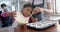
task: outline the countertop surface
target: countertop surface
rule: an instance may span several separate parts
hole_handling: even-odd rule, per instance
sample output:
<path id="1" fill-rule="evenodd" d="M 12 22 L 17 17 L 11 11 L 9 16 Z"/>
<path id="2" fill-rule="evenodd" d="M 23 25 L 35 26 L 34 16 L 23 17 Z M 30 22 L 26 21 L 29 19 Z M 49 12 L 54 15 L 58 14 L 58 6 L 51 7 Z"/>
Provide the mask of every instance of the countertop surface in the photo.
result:
<path id="1" fill-rule="evenodd" d="M 57 22 L 55 25 L 45 29 L 41 30 L 36 30 L 28 28 L 26 26 L 22 27 L 24 26 L 21 27 L 23 28 L 15 29 L 15 32 L 60 32 L 60 24 Z"/>

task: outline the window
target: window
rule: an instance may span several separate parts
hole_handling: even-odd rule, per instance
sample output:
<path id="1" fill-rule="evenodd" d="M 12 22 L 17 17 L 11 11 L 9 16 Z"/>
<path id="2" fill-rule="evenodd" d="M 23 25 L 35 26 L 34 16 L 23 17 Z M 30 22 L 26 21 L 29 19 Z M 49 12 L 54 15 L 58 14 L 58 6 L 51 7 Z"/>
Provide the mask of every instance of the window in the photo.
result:
<path id="1" fill-rule="evenodd" d="M 56 0 L 56 10 L 57 14 L 60 14 L 60 0 Z"/>
<path id="2" fill-rule="evenodd" d="M 54 10 L 55 14 L 60 14 L 60 0 L 54 0 L 55 2 L 54 6 L 55 10 L 55 12 Z"/>

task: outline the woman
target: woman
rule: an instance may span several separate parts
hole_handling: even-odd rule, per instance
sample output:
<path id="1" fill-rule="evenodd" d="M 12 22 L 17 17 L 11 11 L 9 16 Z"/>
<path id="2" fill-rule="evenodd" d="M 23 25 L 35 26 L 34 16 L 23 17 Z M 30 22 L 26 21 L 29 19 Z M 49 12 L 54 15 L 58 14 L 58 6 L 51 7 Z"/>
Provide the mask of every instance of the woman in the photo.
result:
<path id="1" fill-rule="evenodd" d="M 28 0 L 29 3 L 32 3 L 33 9 L 33 11 L 37 10 L 36 11 L 38 10 L 40 11 L 36 14 L 33 13 L 32 17 L 30 17 L 34 19 L 34 21 L 32 22 L 36 21 L 39 21 L 43 19 L 42 14 L 44 11 L 44 14 L 51 14 L 53 12 L 52 9 L 51 0 Z M 37 16 L 35 15 L 40 14 Z M 38 20 L 35 19 L 36 17 Z M 37 7 L 38 7 L 38 8 L 37 9 Z M 40 9 L 41 10 L 39 10 L 39 9 Z M 41 19 L 41 17 L 42 17 L 42 18 Z"/>

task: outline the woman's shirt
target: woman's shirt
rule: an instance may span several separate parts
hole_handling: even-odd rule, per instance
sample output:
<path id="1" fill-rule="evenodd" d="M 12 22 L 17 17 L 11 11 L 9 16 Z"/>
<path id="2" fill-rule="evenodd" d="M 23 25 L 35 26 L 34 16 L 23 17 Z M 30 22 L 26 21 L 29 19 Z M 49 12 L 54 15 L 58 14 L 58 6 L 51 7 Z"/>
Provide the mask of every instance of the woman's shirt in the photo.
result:
<path id="1" fill-rule="evenodd" d="M 34 0 L 34 5 L 42 4 L 43 2 L 43 0 Z M 51 3 L 51 0 L 44 0 L 44 7 L 47 8 L 47 3 Z M 33 0 L 28 0 L 28 2 L 32 3 Z"/>
<path id="2" fill-rule="evenodd" d="M 43 3 L 43 0 L 34 0 L 34 5 L 37 5 Z M 44 4 L 45 3 L 51 2 L 51 0 L 44 0 Z M 33 0 L 28 0 L 28 2 L 32 3 Z"/>

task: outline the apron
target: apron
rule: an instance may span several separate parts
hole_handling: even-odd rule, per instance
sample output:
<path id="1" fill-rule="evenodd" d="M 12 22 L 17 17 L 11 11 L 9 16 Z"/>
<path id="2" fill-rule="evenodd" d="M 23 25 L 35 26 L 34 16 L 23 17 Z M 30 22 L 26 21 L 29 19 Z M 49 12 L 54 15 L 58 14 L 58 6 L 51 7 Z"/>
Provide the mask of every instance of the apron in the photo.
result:
<path id="1" fill-rule="evenodd" d="M 34 17 L 32 18 L 37 18 L 38 20 L 37 21 L 43 20 L 44 13 L 42 12 L 38 12 L 38 13 L 31 15 Z M 34 0 L 32 2 L 33 10 L 35 7 L 39 7 L 44 8 L 44 0 L 42 0 L 43 2 L 43 3 L 36 5 L 34 5 Z"/>
<path id="2" fill-rule="evenodd" d="M 43 3 L 36 5 L 34 5 L 34 0 L 32 2 L 32 6 L 33 8 L 38 7 L 39 7 L 43 8 L 44 6 L 44 0 L 42 0 L 43 2 Z"/>

